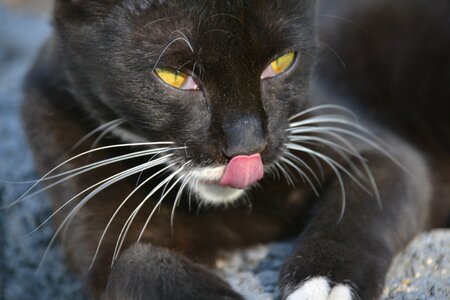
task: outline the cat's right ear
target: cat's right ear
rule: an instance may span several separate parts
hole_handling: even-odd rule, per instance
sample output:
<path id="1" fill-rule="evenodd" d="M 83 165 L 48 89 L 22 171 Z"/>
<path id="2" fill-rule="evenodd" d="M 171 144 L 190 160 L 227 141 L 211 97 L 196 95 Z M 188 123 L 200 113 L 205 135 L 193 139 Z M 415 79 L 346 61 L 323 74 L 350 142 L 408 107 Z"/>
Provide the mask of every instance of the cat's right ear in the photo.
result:
<path id="1" fill-rule="evenodd" d="M 55 0 L 54 9 L 54 14 L 56 23 L 66 23 L 72 20 L 82 19 L 85 15 L 87 10 L 88 0 Z"/>

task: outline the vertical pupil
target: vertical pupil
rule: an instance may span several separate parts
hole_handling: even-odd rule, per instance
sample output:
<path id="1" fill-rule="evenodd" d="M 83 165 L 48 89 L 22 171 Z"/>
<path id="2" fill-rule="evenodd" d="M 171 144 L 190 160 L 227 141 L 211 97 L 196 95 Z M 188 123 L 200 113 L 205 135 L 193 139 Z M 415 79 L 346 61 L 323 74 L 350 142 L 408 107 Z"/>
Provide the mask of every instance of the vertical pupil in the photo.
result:
<path id="1" fill-rule="evenodd" d="M 277 68 L 280 68 L 280 58 L 277 58 L 275 62 Z"/>
<path id="2" fill-rule="evenodd" d="M 281 58 L 277 58 L 274 62 L 274 66 L 273 68 L 276 74 L 280 73 L 282 70 L 282 62 Z"/>

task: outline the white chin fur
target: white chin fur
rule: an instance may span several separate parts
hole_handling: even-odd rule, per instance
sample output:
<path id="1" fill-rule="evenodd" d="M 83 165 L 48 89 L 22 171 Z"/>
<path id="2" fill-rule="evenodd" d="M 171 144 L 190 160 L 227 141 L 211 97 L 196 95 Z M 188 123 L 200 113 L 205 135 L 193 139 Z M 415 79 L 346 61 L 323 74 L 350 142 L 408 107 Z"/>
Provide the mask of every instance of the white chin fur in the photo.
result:
<path id="1" fill-rule="evenodd" d="M 236 189 L 229 187 L 224 187 L 217 184 L 211 183 L 198 183 L 194 188 L 197 195 L 204 203 L 209 204 L 216 205 L 225 204 L 229 204 L 235 201 L 240 198 L 244 194 L 244 190 Z"/>
<path id="2" fill-rule="evenodd" d="M 237 200 L 245 194 L 245 190 L 236 189 L 229 187 L 222 186 L 218 184 L 223 175 L 225 170 L 225 166 L 219 166 L 221 167 L 209 168 L 198 168 L 190 171 L 189 174 L 193 180 L 190 181 L 190 185 L 192 189 L 196 194 L 204 203 L 214 205 L 229 204 Z"/>

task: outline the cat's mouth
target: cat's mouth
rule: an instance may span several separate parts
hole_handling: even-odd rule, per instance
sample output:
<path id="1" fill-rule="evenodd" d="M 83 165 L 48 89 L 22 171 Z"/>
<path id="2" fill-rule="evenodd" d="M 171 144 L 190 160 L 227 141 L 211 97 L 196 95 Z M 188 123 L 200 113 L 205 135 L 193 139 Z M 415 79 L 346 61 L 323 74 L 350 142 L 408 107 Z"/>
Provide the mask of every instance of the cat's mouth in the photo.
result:
<path id="1" fill-rule="evenodd" d="M 190 181 L 191 189 L 205 202 L 211 204 L 220 204 L 233 202 L 245 194 L 245 190 L 253 185 L 264 176 L 264 167 L 261 158 L 259 154 L 248 156 L 238 156 L 233 158 L 227 165 L 213 168 L 199 168 L 190 171 L 191 183 Z"/>
<path id="2" fill-rule="evenodd" d="M 249 156 L 237 156 L 231 159 L 227 166 L 226 166 L 224 174 L 219 183 L 224 186 L 227 186 L 238 189 L 244 189 L 252 185 L 261 179 L 264 175 L 264 168 L 260 154 L 256 154 Z"/>

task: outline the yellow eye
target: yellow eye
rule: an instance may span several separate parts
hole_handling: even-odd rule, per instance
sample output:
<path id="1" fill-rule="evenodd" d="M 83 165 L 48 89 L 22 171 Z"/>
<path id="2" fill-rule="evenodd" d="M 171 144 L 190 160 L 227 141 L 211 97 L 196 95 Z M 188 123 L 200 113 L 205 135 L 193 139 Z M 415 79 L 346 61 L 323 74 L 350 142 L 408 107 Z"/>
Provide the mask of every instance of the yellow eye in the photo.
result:
<path id="1" fill-rule="evenodd" d="M 273 71 L 276 75 L 280 74 L 287 70 L 293 63 L 295 59 L 295 54 L 294 52 L 290 52 L 286 54 L 279 57 L 270 64 L 271 67 Z"/>
<path id="2" fill-rule="evenodd" d="M 192 77 L 185 73 L 184 72 L 168 68 L 159 68 L 155 70 L 156 73 L 162 81 L 171 86 L 179 89 L 192 90 L 199 89 Z"/>
<path id="3" fill-rule="evenodd" d="M 294 52 L 289 52 L 279 57 L 272 62 L 271 63 L 263 72 L 261 76 L 261 79 L 271 78 L 276 76 L 286 71 L 292 66 L 294 62 L 296 57 L 296 53 Z"/>

